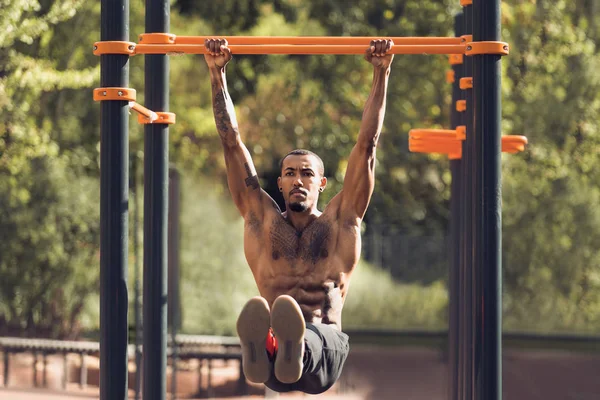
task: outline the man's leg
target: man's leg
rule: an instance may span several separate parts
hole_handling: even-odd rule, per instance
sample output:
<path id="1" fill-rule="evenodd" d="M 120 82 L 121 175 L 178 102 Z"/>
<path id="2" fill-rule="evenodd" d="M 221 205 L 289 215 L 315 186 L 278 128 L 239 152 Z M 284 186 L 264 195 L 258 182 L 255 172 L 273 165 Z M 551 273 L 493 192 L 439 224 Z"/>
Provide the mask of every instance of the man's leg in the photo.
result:
<path id="1" fill-rule="evenodd" d="M 306 326 L 302 312 L 296 301 L 291 296 L 285 295 L 281 295 L 274 301 L 271 313 L 271 325 L 277 342 L 278 350 L 275 358 L 274 373 L 278 381 L 289 384 L 297 382 L 301 378 L 303 371 L 304 347 L 304 339 Z"/>
<path id="2" fill-rule="evenodd" d="M 268 304 L 264 298 L 258 296 L 249 300 L 241 311 L 237 321 L 237 330 L 240 340 L 242 351 L 242 361 L 244 373 L 248 380 L 255 383 L 265 383 L 269 378 L 271 371 L 270 361 L 265 346 L 269 334 L 270 336 L 270 312 Z"/>
<path id="3" fill-rule="evenodd" d="M 274 369 L 265 385 L 273 390 L 280 392 L 299 391 L 311 394 L 319 394 L 329 389 L 338 379 L 349 351 L 348 336 L 331 326 L 323 324 L 306 324 L 306 330 L 298 329 L 303 332 L 303 354 L 299 359 L 299 353 L 292 350 L 298 348 L 295 341 L 291 351 L 286 353 L 284 343 L 289 337 L 295 338 L 298 336 L 288 332 L 295 326 L 299 327 L 296 320 L 299 318 L 304 321 L 302 314 L 295 311 L 288 303 L 292 302 L 298 306 L 292 298 L 281 300 L 281 304 L 288 304 L 284 307 L 280 307 L 282 312 L 275 312 L 279 306 L 273 305 L 273 310 L 271 314 L 271 321 L 278 343 L 278 351 L 276 355 Z M 294 368 L 300 368 L 301 375 L 298 381 L 291 383 L 284 383 L 281 378 L 287 371 L 289 359 L 294 360 Z M 278 334 L 277 326 L 290 328 L 284 331 L 288 336 Z M 281 358 L 279 369 L 277 363 Z M 296 367 L 300 363 L 301 367 Z"/>

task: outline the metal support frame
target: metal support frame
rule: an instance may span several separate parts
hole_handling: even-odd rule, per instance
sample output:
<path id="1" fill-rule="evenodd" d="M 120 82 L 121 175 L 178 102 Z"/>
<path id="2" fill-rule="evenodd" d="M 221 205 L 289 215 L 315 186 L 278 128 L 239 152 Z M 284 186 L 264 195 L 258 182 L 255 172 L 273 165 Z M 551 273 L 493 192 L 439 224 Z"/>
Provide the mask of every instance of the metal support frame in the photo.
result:
<path id="1" fill-rule="evenodd" d="M 167 328 L 167 261 L 168 189 L 168 125 L 160 123 L 144 125 L 144 226 L 143 319 L 143 398 L 150 400 L 166 400 L 166 372 L 167 356 L 166 352 Z M 145 101 L 148 108 L 160 112 L 168 112 L 169 89 L 168 82 L 169 64 L 168 55 L 145 55 Z M 166 0 L 146 0 L 146 11 L 145 24 L 146 32 L 168 32 L 170 23 L 170 2 Z"/>
<path id="2" fill-rule="evenodd" d="M 501 173 L 500 168 L 501 142 L 500 55 L 475 54 L 464 58 L 464 64 L 454 66 L 452 126 L 466 125 L 467 138 L 463 144 L 462 159 L 450 161 L 453 179 L 451 232 L 454 239 L 449 288 L 450 295 L 449 344 L 450 374 L 449 399 L 501 400 Z M 127 338 L 128 168 L 128 102 L 124 100 L 101 101 L 101 178 L 100 321 L 100 396 L 102 400 L 127 399 Z M 145 126 L 144 193 L 144 274 L 143 391 L 147 399 L 166 400 L 167 280 L 168 250 L 168 123 L 153 123 Z M 500 0 L 462 2 L 464 15 L 455 17 L 456 36 L 473 33 L 473 42 L 496 42 L 500 40 Z M 158 112 L 168 112 L 168 56 L 164 54 L 147 54 L 145 69 L 145 99 L 149 108 Z M 101 0 L 101 42 L 126 42 L 129 38 L 129 0 Z M 101 55 L 101 87 L 127 88 L 129 77 L 129 53 Z M 146 32 L 168 32 L 170 4 L 168 0 L 146 0 Z M 458 87 L 460 78 L 473 76 L 473 87 L 462 91 Z M 466 112 L 458 114 L 454 109 L 457 100 L 466 100 Z"/>
<path id="3" fill-rule="evenodd" d="M 451 257 L 449 276 L 449 304 L 448 359 L 449 371 L 448 380 L 448 400 L 458 400 L 459 365 L 458 360 L 460 338 L 459 333 L 460 291 L 460 211 L 463 200 L 462 195 L 462 159 L 450 160 L 450 167 L 452 178 L 450 204 L 451 217 L 450 221 Z M 461 90 L 459 86 L 460 79 L 463 75 L 463 64 L 455 64 L 451 66 L 454 73 L 454 81 L 452 85 L 452 98 L 450 110 L 451 124 L 451 129 L 455 129 L 460 123 L 460 117 L 455 105 L 461 97 Z M 456 36 L 462 36 L 464 20 L 462 13 L 455 15 L 454 22 L 454 28 Z"/>
<path id="4" fill-rule="evenodd" d="M 127 276 L 128 238 L 128 132 L 129 110 L 127 101 L 113 100 L 101 102 L 101 150 L 100 154 L 101 182 L 100 219 L 101 217 L 100 265 L 100 400 L 127 400 L 127 358 L 128 328 L 127 324 L 128 304 Z M 129 35 L 129 0 L 101 0 L 101 41 L 127 40 Z M 129 54 L 105 54 L 100 56 L 101 72 L 100 82 L 102 87 L 127 87 L 129 78 Z"/>
<path id="5" fill-rule="evenodd" d="M 502 306 L 501 237 L 502 233 L 501 216 L 501 55 L 478 54 L 468 58 L 473 58 L 474 110 L 473 126 L 477 136 L 474 151 L 476 155 L 474 168 L 475 172 L 474 227 L 474 261 L 473 280 L 475 300 L 473 306 L 473 395 L 476 400 L 498 400 L 502 398 L 502 360 L 501 355 L 502 337 Z M 474 41 L 500 41 L 500 0 L 473 0 Z"/>

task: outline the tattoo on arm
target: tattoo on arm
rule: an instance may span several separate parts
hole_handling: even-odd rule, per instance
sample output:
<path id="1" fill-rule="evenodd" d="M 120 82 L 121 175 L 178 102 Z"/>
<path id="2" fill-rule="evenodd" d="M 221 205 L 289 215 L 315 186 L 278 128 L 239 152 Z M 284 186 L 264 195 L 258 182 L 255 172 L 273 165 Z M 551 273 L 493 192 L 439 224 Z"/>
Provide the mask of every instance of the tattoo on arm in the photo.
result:
<path id="1" fill-rule="evenodd" d="M 239 132 L 233 106 L 230 100 L 225 98 L 225 90 L 217 85 L 213 85 L 213 108 L 216 126 L 221 139 L 228 144 L 234 144 Z"/>
<path id="2" fill-rule="evenodd" d="M 249 164 L 245 162 L 245 168 L 248 176 L 245 180 L 246 185 L 247 187 L 251 187 L 255 190 L 259 188 L 259 181 L 257 175 L 252 175 Z"/>

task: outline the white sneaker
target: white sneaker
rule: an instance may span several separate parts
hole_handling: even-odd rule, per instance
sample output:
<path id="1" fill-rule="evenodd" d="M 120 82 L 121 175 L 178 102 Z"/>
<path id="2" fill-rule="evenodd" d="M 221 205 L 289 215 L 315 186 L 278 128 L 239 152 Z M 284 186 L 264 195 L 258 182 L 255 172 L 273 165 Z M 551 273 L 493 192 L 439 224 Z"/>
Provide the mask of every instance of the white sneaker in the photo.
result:
<path id="1" fill-rule="evenodd" d="M 277 341 L 278 349 L 274 367 L 274 372 L 276 377 L 280 382 L 290 384 L 296 382 L 301 378 L 303 370 L 304 340 L 306 325 L 302 312 L 297 302 L 291 296 L 285 295 L 281 295 L 274 301 L 271 313 L 271 326 Z"/>
<path id="2" fill-rule="evenodd" d="M 269 379 L 270 373 L 270 364 L 266 348 L 266 342 L 270 329 L 270 315 L 268 302 L 260 296 L 256 296 L 249 300 L 245 305 L 240 313 L 237 322 L 237 331 L 240 339 L 242 351 L 242 361 L 244 373 L 247 379 L 254 383 L 264 383 Z"/>

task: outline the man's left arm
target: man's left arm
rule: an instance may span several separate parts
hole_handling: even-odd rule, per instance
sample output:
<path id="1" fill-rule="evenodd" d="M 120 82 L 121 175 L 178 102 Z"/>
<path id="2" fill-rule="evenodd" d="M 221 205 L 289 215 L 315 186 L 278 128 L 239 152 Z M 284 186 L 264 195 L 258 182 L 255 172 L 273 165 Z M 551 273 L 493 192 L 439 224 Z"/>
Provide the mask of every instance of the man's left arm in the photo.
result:
<path id="1" fill-rule="evenodd" d="M 386 105 L 387 86 L 393 58 L 393 54 L 387 54 L 394 44 L 391 40 L 374 40 L 365 54 L 365 59 L 374 65 L 372 89 L 364 108 L 362 120 L 357 142 L 351 152 L 348 163 L 342 191 L 340 192 L 341 200 L 341 212 L 344 218 L 356 218 L 357 224 L 363 218 L 368 206 L 374 188 L 375 176 L 375 156 L 377 143 L 382 129 Z"/>

